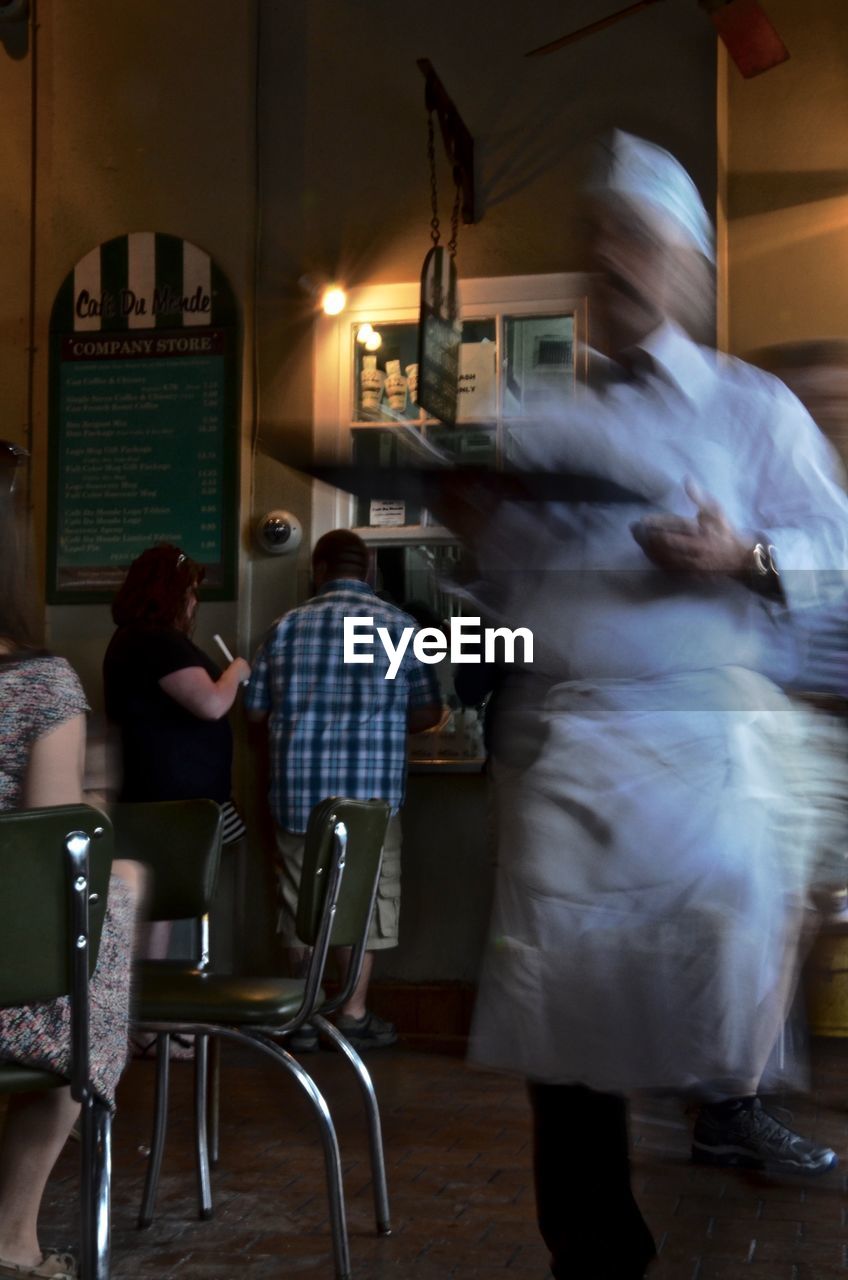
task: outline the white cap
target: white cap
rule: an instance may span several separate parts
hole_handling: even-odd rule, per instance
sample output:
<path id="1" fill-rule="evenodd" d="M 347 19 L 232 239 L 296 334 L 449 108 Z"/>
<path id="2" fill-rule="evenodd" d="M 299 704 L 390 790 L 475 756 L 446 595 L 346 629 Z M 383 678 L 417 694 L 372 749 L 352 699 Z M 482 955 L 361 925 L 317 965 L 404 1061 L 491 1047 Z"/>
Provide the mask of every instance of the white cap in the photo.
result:
<path id="1" fill-rule="evenodd" d="M 715 257 L 712 225 L 695 184 L 680 163 L 665 149 L 617 129 L 598 145 L 596 163 L 586 187 L 589 194 L 600 198 L 617 197 L 651 214 L 659 215 L 668 234 L 682 239 L 712 261 Z"/>

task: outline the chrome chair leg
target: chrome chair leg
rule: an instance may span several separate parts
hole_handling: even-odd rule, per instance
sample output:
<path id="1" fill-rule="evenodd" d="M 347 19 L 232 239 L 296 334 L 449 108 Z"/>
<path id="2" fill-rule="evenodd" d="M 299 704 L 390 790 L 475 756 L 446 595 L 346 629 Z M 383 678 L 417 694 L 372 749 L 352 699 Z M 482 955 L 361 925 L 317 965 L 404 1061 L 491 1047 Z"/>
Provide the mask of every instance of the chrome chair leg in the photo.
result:
<path id="1" fill-rule="evenodd" d="M 211 1036 L 209 1046 L 207 1121 L 210 1165 L 213 1169 L 218 1166 L 220 1155 L 220 1040 L 215 1036 Z"/>
<path id="2" fill-rule="evenodd" d="M 200 1220 L 209 1220 L 213 1215 L 207 1127 L 208 1093 L 208 1066 L 209 1038 L 207 1034 L 196 1034 L 195 1039 L 194 1070 L 195 1131 L 195 1150 L 198 1185 L 199 1213 Z"/>
<path id="3" fill-rule="evenodd" d="M 280 1063 L 294 1076 L 310 1100 L 318 1122 L 324 1157 L 335 1268 L 335 1280 L 351 1280 L 351 1268 L 339 1146 L 329 1107 L 315 1082 L 295 1058 L 279 1045 L 256 1032 L 248 1031 L 232 1038 L 250 1042 Z"/>
<path id="4" fill-rule="evenodd" d="M 196 1028 L 185 1028 L 198 1036 L 198 1044 L 210 1034 L 242 1044 L 251 1045 L 284 1067 L 293 1075 L 308 1097 L 318 1122 L 325 1167 L 334 1262 L 335 1280 L 352 1280 L 340 1155 L 337 1137 L 329 1108 L 316 1083 L 295 1058 L 268 1038 L 255 1031 L 241 1031 L 217 1026 L 205 1033 Z M 165 1137 L 168 1089 L 168 1069 L 169 1033 L 159 1033 L 157 1039 L 157 1066 L 154 1134 L 138 1226 L 149 1226 L 152 1220 Z M 206 1080 L 203 1088 L 196 1090 L 196 1099 L 202 1098 L 204 1110 L 206 1101 Z M 196 1112 L 196 1121 L 200 1120 L 199 1108 Z"/>
<path id="5" fill-rule="evenodd" d="M 109 1280 L 110 1269 L 111 1218 L 111 1113 L 108 1107 L 97 1099 L 90 1098 L 82 1104 L 81 1119 L 81 1241 L 80 1274 L 81 1280 Z"/>
<path id="6" fill-rule="evenodd" d="M 94 1156 L 93 1187 L 96 1218 L 96 1232 L 93 1280 L 109 1280 L 110 1270 L 111 1226 L 111 1190 L 112 1156 L 111 1146 L 112 1116 L 110 1109 L 103 1103 L 95 1101 L 93 1106 L 94 1144 Z"/>
<path id="7" fill-rule="evenodd" d="M 80 1194 L 80 1271 L 82 1280 L 91 1280 L 96 1252 L 96 1216 L 93 1175 L 95 1154 L 93 1104 L 91 1099 L 84 1099 L 81 1104 L 79 1121 L 81 1141 L 80 1146 L 81 1161 Z"/>
<path id="8" fill-rule="evenodd" d="M 377 1233 L 384 1236 L 391 1235 L 391 1225 L 380 1114 L 374 1086 L 369 1072 L 361 1057 L 336 1026 L 321 1015 L 314 1015 L 312 1020 L 346 1058 L 353 1068 L 360 1085 L 366 1112 L 372 1172 L 372 1183 Z"/>
<path id="9" fill-rule="evenodd" d="M 138 1222 L 139 1229 L 149 1227 L 152 1223 L 164 1149 L 167 1125 L 167 1111 L 169 1091 L 170 1047 L 170 1033 L 160 1031 L 157 1035 L 156 1048 L 156 1068 L 154 1110 L 154 1125 L 147 1171 Z"/>

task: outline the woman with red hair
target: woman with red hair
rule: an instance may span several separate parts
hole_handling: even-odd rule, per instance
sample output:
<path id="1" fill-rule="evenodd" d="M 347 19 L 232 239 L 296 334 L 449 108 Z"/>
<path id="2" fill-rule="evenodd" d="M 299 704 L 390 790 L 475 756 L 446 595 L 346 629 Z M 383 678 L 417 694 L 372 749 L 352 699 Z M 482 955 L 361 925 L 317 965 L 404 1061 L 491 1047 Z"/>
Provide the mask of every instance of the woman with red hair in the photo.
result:
<path id="1" fill-rule="evenodd" d="M 227 716 L 242 683 L 250 676 L 249 663 L 236 657 L 223 671 L 191 639 L 204 569 L 174 545 L 164 543 L 145 550 L 132 564 L 111 608 L 117 628 L 105 654 L 103 670 L 107 717 L 121 729 L 123 766 L 119 800 L 128 802 L 201 798 L 216 800 L 224 810 L 224 842 L 230 844 L 244 835 L 244 826 L 231 801 L 232 734 Z M 152 926 L 148 956 L 166 953 L 170 927 Z"/>

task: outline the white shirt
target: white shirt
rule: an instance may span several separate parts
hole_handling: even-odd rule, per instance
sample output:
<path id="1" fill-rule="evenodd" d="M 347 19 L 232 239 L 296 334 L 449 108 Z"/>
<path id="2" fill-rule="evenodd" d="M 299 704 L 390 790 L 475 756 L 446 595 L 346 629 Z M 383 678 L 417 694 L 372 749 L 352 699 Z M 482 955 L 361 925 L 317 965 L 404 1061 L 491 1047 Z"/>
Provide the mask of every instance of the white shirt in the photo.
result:
<path id="1" fill-rule="evenodd" d="M 566 680 L 646 677 L 734 665 L 787 679 L 784 645 L 786 607 L 768 603 L 740 583 L 722 575 L 708 580 L 670 574 L 652 565 L 632 536 L 630 525 L 649 512 L 694 516 L 696 510 L 683 485 L 688 478 L 719 503 L 737 532 L 774 544 L 788 609 L 815 607 L 840 590 L 848 561 L 848 501 L 838 484 L 835 454 L 799 402 L 780 381 L 739 361 L 695 345 L 676 325 L 665 323 L 640 346 L 652 359 L 652 372 L 630 381 L 610 361 L 602 372 L 600 390 L 582 389 L 571 406 L 550 414 L 538 425 L 514 428 L 508 451 L 519 466 L 600 474 L 646 496 L 646 505 L 510 505 L 499 511 L 483 550 L 484 567 L 493 582 L 499 612 L 513 626 L 528 626 L 536 636 L 534 670 L 546 679 Z"/>

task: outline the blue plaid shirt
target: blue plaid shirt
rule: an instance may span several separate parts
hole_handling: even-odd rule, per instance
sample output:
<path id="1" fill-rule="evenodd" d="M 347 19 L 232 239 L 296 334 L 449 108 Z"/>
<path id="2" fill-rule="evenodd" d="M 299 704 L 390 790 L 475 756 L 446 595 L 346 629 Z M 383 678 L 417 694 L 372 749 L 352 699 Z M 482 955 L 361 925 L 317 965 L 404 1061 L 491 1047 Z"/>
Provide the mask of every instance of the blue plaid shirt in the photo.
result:
<path id="1" fill-rule="evenodd" d="M 422 664 L 413 656 L 411 640 L 394 680 L 385 679 L 389 661 L 375 628 L 386 627 L 396 645 L 404 627 L 416 626 L 413 618 L 380 600 L 366 583 L 353 579 L 337 579 L 326 584 L 314 598 L 280 618 L 270 629 L 255 658 L 245 700 L 247 710 L 268 712 L 271 776 L 269 800 L 275 822 L 290 832 L 304 832 L 311 809 L 320 801 L 335 794 L 358 799 L 382 798 L 396 811 L 404 799 L 407 755 L 406 722 L 408 708 L 441 703 L 439 684 L 432 666 Z M 359 653 L 373 653 L 374 664 L 346 664 L 343 660 L 343 618 L 372 617 L 374 629 L 374 646 L 357 648 Z"/>

